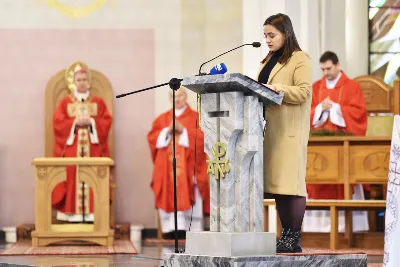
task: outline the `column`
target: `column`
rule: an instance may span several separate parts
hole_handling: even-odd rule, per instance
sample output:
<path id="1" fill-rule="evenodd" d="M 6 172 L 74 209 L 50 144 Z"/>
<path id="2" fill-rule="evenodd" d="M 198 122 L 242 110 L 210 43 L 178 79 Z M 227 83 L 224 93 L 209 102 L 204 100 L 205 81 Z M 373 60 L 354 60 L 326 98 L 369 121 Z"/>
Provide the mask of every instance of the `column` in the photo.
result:
<path id="1" fill-rule="evenodd" d="M 322 0 L 321 3 L 322 4 L 321 11 L 322 26 L 321 31 L 322 44 L 321 51 L 323 53 L 328 50 L 335 52 L 339 58 L 340 64 L 343 70 L 346 71 L 347 69 L 346 50 L 345 38 L 346 40 L 346 24 L 345 20 L 346 8 L 345 0 L 338 0 L 334 1 L 326 0 Z"/>
<path id="2" fill-rule="evenodd" d="M 368 3 L 368 1 L 362 0 L 345 1 L 345 6 L 346 10 L 345 15 L 345 42 L 347 65 L 346 72 L 349 77 L 354 78 L 358 76 L 368 74 L 369 46 Z"/>

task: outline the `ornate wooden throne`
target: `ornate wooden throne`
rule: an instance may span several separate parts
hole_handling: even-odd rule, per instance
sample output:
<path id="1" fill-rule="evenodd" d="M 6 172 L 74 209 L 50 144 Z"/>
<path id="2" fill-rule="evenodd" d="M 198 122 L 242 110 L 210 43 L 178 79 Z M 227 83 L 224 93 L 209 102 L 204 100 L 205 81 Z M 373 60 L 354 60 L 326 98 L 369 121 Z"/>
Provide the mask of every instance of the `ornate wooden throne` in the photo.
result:
<path id="1" fill-rule="evenodd" d="M 104 74 L 93 69 L 89 69 L 85 63 L 77 61 L 72 64 L 66 69 L 60 71 L 50 78 L 47 84 L 45 94 L 45 157 L 53 157 L 54 141 L 54 135 L 52 122 L 54 113 L 58 103 L 62 98 L 70 94 L 72 89 L 74 89 L 73 78 L 74 71 L 80 68 L 84 68 L 90 71 L 90 83 L 91 85 L 90 90 L 91 94 L 98 96 L 103 98 L 107 106 L 109 113 L 113 116 L 114 111 L 113 106 L 113 90 L 110 83 Z M 111 189 L 110 192 L 111 196 L 110 211 L 110 224 L 111 228 L 115 228 L 115 190 L 116 186 L 115 179 L 115 169 L 113 166 L 110 171 L 110 185 Z M 108 142 L 110 154 L 110 158 L 114 160 L 114 122 L 111 126 Z"/>

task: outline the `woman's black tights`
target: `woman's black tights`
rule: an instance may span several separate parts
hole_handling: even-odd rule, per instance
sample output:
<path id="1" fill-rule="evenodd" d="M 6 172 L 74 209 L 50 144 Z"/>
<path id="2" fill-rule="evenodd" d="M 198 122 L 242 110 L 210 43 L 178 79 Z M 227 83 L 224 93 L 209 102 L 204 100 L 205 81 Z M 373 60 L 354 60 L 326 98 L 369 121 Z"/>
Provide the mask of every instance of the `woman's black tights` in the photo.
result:
<path id="1" fill-rule="evenodd" d="M 286 229 L 290 229 L 294 231 L 301 231 L 304 216 L 306 207 L 306 197 L 300 196 L 287 195 L 271 194 L 266 194 L 264 198 L 275 199 L 277 211 L 281 222 L 282 228 Z"/>

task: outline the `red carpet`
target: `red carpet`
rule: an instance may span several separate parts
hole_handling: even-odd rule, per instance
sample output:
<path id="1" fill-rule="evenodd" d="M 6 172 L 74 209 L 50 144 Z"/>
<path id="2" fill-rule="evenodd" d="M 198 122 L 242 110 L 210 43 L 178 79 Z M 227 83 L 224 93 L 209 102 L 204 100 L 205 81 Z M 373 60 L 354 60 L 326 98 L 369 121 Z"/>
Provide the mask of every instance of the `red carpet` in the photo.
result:
<path id="1" fill-rule="evenodd" d="M 80 243 L 76 245 L 55 245 L 44 247 L 32 247 L 30 241 L 25 240 L 18 242 L 5 250 L 0 256 L 35 255 L 99 255 L 122 254 L 139 254 L 133 245 L 130 240 L 115 240 L 113 246 L 101 246 L 84 244 Z"/>

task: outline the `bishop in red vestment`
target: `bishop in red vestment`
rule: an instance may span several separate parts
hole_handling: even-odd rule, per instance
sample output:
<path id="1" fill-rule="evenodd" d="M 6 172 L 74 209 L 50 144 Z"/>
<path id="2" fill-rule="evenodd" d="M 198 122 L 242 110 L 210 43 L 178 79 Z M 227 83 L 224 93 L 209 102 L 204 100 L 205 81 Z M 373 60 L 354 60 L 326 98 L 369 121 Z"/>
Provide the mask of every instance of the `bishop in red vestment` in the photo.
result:
<path id="1" fill-rule="evenodd" d="M 210 210 L 209 187 L 206 160 L 206 155 L 204 151 L 204 135 L 200 128 L 197 127 L 198 113 L 192 110 L 186 102 L 187 96 L 186 92 L 184 88 L 180 88 L 175 94 L 176 118 L 176 147 L 177 175 L 177 192 L 178 230 L 183 231 L 189 230 L 190 220 L 192 216 L 191 230 L 199 231 L 203 231 L 203 216 L 209 214 Z M 155 203 L 156 208 L 159 210 L 162 232 L 167 235 L 174 231 L 174 220 L 173 216 L 174 206 L 173 172 L 172 163 L 173 154 L 172 145 L 172 109 L 156 118 L 147 137 L 151 152 L 151 156 L 154 164 L 151 186 L 154 193 Z"/>
<path id="2" fill-rule="evenodd" d="M 74 80 L 77 89 L 69 96 L 63 98 L 59 102 L 53 117 L 53 127 L 55 138 L 54 157 L 109 157 L 109 151 L 107 141 L 110 128 L 112 122 L 112 118 L 108 111 L 105 103 L 101 98 L 91 95 L 89 89 L 89 74 L 86 70 L 82 69 L 75 73 Z M 76 182 L 76 166 L 67 166 L 67 180 L 57 185 L 52 193 L 52 207 L 57 210 L 57 219 L 62 221 L 79 222 L 83 220 L 88 221 L 93 221 L 94 204 L 92 191 L 86 186 L 83 187 L 83 197 L 86 201 L 82 204 L 82 184 Z M 84 219 L 82 215 L 84 211 L 85 217 Z"/>

